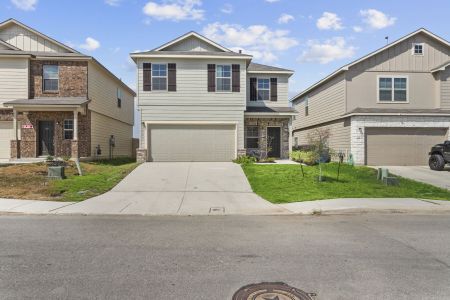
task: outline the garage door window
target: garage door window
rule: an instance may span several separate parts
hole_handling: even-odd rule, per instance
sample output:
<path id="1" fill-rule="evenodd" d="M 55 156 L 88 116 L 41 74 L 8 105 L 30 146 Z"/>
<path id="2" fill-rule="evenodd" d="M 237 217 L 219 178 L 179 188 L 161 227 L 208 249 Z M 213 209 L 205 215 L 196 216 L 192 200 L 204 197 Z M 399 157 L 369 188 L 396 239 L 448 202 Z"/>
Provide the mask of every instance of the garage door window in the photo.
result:
<path id="1" fill-rule="evenodd" d="M 379 102 L 407 102 L 407 77 L 379 77 L 378 82 L 378 96 Z"/>
<path id="2" fill-rule="evenodd" d="M 259 131 L 257 126 L 250 126 L 246 127 L 246 147 L 249 149 L 258 149 L 259 147 Z"/>

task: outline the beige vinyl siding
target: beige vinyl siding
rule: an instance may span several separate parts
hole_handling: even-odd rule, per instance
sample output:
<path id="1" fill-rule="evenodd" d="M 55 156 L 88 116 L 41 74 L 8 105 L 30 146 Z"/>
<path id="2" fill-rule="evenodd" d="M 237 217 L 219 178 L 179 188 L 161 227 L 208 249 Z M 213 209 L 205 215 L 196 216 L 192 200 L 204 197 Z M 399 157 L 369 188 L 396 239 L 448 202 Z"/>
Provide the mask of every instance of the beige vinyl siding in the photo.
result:
<path id="1" fill-rule="evenodd" d="M 10 141 L 14 139 L 13 122 L 9 121 L 0 121 L 0 159 L 9 159 L 10 157 Z"/>
<path id="2" fill-rule="evenodd" d="M 172 45 L 166 48 L 164 48 L 164 51 L 203 51 L 216 52 L 218 51 L 223 52 L 210 44 L 208 44 L 195 37 L 190 37 Z"/>
<path id="3" fill-rule="evenodd" d="M 361 62 L 350 68 L 359 71 L 400 72 L 427 72 L 449 60 L 450 56 L 450 49 L 443 44 L 421 33 L 416 35 Z M 412 43 L 424 43 L 424 56 L 412 55 Z"/>
<path id="4" fill-rule="evenodd" d="M 295 101 L 294 107 L 299 113 L 293 122 L 293 129 L 302 128 L 333 120 L 342 116 L 345 112 L 345 93 L 346 87 L 344 75 L 340 75 L 312 91 L 308 94 L 309 110 L 308 116 L 305 116 L 305 102 L 303 99 Z"/>
<path id="5" fill-rule="evenodd" d="M 437 93 L 439 82 L 435 80 L 434 76 L 430 73 L 418 72 L 363 72 L 355 75 L 353 71 L 348 71 L 347 95 L 348 99 L 347 104 L 347 110 L 350 111 L 358 107 L 367 108 L 386 108 L 409 109 L 430 109 L 439 107 L 439 102 Z M 378 102 L 378 78 L 384 76 L 392 76 L 407 77 L 407 89 L 408 103 L 390 102 Z"/>
<path id="6" fill-rule="evenodd" d="M 89 107 L 92 110 L 96 112 L 113 118 L 129 124 L 133 126 L 134 120 L 134 97 L 122 85 L 118 80 L 109 74 L 94 62 L 89 62 L 88 71 L 88 95 L 91 100 Z M 117 105 L 117 88 L 122 89 L 122 105 L 120 109 Z"/>
<path id="7" fill-rule="evenodd" d="M 177 59 L 171 58 L 169 59 L 156 58 L 149 60 L 138 59 L 138 71 L 139 105 L 143 107 L 149 105 L 162 105 L 189 106 L 194 105 L 217 106 L 241 106 L 244 111 L 245 107 L 246 73 L 246 63 L 242 60 L 221 60 L 199 59 Z M 155 91 L 144 92 L 142 83 L 143 81 L 143 62 L 158 63 L 176 63 L 177 71 L 177 92 Z M 207 64 L 225 64 L 229 65 L 236 64 L 240 64 L 241 74 L 241 82 L 240 92 L 220 92 L 212 93 L 207 91 Z"/>
<path id="8" fill-rule="evenodd" d="M 1 57 L 0 60 L 0 107 L 3 107 L 3 102 L 18 99 L 27 99 L 29 95 L 28 88 L 29 68 L 29 64 L 28 59 L 22 58 L 5 58 Z"/>
<path id="9" fill-rule="evenodd" d="M 440 92 L 441 104 L 441 108 L 446 109 L 450 109 L 450 66 L 445 69 L 445 70 L 441 72 Z"/>
<path id="10" fill-rule="evenodd" d="M 247 73 L 247 79 L 246 83 L 248 88 L 246 95 L 247 102 L 247 106 L 258 106 L 279 107 L 286 107 L 290 106 L 288 99 L 288 92 L 289 76 L 287 75 L 272 74 L 256 73 Z M 250 78 L 277 78 L 277 93 L 278 97 L 277 101 L 250 101 Z"/>
<path id="11" fill-rule="evenodd" d="M 148 121 L 151 122 L 184 122 L 188 123 L 197 122 L 209 123 L 220 122 L 231 122 L 237 124 L 237 143 L 238 149 L 244 148 L 244 113 L 242 109 L 238 107 L 203 106 L 154 106 L 150 107 L 141 107 L 141 118 L 142 122 Z M 145 147 L 145 130 L 141 130 L 141 147 Z"/>
<path id="12" fill-rule="evenodd" d="M 27 51 L 52 52 L 65 53 L 69 52 L 69 51 L 59 46 L 53 42 L 49 40 L 39 36 L 33 33 L 22 27 L 18 26 L 13 23 L 0 31 L 0 38 L 10 44 L 22 50 Z"/>
<path id="13" fill-rule="evenodd" d="M 0 44 L 0 50 L 11 50 L 11 48 L 6 46 L 7 45 L 3 45 L 1 42 Z"/>
<path id="14" fill-rule="evenodd" d="M 97 145 L 100 145 L 102 152 L 102 157 L 109 157 L 109 137 L 114 134 L 115 140 L 114 156 L 132 156 L 132 148 L 133 126 L 101 114 L 91 111 L 91 153 L 94 158 Z"/>
<path id="15" fill-rule="evenodd" d="M 322 124 L 320 126 L 316 126 L 310 127 L 306 129 L 297 131 L 293 133 L 293 145 L 296 137 L 298 140 L 298 145 L 308 145 L 308 134 L 313 134 L 315 129 L 326 129 L 330 130 L 330 135 L 329 144 L 330 148 L 336 151 L 341 151 L 345 153 L 350 152 L 350 133 L 351 129 L 350 122 L 349 118 L 346 118 Z"/>

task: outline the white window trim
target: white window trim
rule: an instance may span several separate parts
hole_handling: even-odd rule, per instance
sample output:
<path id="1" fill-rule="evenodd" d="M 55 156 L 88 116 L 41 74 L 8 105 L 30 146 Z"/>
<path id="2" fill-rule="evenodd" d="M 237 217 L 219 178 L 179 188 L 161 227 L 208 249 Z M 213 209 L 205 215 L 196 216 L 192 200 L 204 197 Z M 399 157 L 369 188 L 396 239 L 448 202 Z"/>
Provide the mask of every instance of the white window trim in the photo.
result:
<path id="1" fill-rule="evenodd" d="M 215 74 L 215 85 L 216 93 L 232 93 L 232 65 L 228 64 L 218 64 L 216 65 Z M 228 90 L 218 90 L 217 88 L 218 84 L 217 83 L 217 79 L 227 79 L 229 78 L 230 80 L 230 89 Z M 216 74 L 218 74 L 218 70 L 217 72 L 219 66 L 229 66 L 230 68 L 230 77 L 220 77 Z"/>
<path id="2" fill-rule="evenodd" d="M 151 84 L 152 87 L 151 92 L 159 93 L 157 92 L 168 92 L 168 63 L 152 63 L 151 80 Z M 166 86 L 165 90 L 154 90 L 153 85 L 153 78 L 166 78 Z M 155 65 L 165 65 L 166 67 L 166 76 L 153 76 L 153 66 Z"/>
<path id="3" fill-rule="evenodd" d="M 258 150 L 259 148 L 260 147 L 256 148 L 248 148 L 247 145 L 247 139 L 249 138 L 253 138 L 258 139 L 258 145 L 259 143 L 259 130 L 260 132 L 259 126 L 255 125 L 249 125 L 245 126 L 245 147 L 246 145 L 247 149 L 254 150 Z M 247 133 L 247 128 L 249 127 L 256 127 L 258 130 L 258 136 L 251 136 L 249 137 Z"/>
<path id="4" fill-rule="evenodd" d="M 415 56 L 424 56 L 425 48 L 425 43 L 412 43 L 412 55 Z M 415 46 L 417 45 L 421 45 L 422 47 L 422 53 L 420 54 L 416 54 L 415 51 Z"/>
<path id="5" fill-rule="evenodd" d="M 73 140 L 74 134 L 74 128 L 75 124 L 74 123 L 74 119 L 64 119 L 63 122 L 63 140 Z M 66 129 L 65 126 L 65 122 L 67 121 L 72 121 L 72 129 Z M 67 131 L 71 131 L 72 133 L 72 139 L 66 139 L 65 136 L 65 132 Z"/>
<path id="6" fill-rule="evenodd" d="M 256 99 L 257 97 L 256 101 L 259 102 L 272 102 L 270 101 L 271 93 L 271 79 L 266 77 L 257 77 L 256 88 L 257 90 Z M 263 80 L 268 80 L 269 82 L 269 88 L 267 89 L 262 89 L 264 90 L 268 90 L 269 94 L 268 100 L 259 100 L 258 98 L 259 86 L 258 82 L 260 79 Z"/>
<path id="7" fill-rule="evenodd" d="M 45 62 L 42 66 L 42 92 L 45 93 L 59 93 L 60 89 L 60 69 L 59 65 L 55 64 L 51 64 L 47 63 L 46 65 Z M 46 66 L 57 66 L 57 71 L 58 69 L 57 75 L 58 85 L 58 89 L 56 90 L 47 90 L 45 89 L 45 85 L 44 68 Z M 52 79 L 50 80 L 55 80 L 53 79 Z"/>
<path id="8" fill-rule="evenodd" d="M 405 75 L 378 75 L 376 80 L 377 80 L 376 88 L 377 98 L 377 103 L 384 104 L 408 104 L 409 102 L 409 76 Z M 391 78 L 392 80 L 392 91 L 391 89 L 392 100 L 390 101 L 380 101 L 380 96 L 379 92 L 380 88 L 379 85 L 380 81 L 379 79 L 381 78 Z M 394 79 L 397 78 L 402 78 L 406 79 L 406 101 L 395 101 L 394 98 Z"/>

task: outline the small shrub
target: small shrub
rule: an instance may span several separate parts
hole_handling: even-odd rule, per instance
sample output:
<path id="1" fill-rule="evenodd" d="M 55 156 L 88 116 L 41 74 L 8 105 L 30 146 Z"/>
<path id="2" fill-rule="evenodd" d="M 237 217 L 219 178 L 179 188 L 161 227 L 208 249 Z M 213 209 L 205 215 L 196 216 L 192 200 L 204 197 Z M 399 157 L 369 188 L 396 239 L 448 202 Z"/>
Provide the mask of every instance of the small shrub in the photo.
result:
<path id="1" fill-rule="evenodd" d="M 256 158 L 251 156 L 246 155 L 242 155 L 233 160 L 234 163 L 241 164 L 252 164 L 256 162 L 257 160 Z"/>
<path id="2" fill-rule="evenodd" d="M 267 157 L 267 158 L 259 160 L 259 163 L 273 163 L 275 162 L 275 158 L 271 157 Z"/>
<path id="3" fill-rule="evenodd" d="M 303 163 L 309 165 L 314 165 L 316 162 L 315 156 L 313 152 L 311 151 L 292 151 L 290 155 L 291 159 L 297 162 Z"/>

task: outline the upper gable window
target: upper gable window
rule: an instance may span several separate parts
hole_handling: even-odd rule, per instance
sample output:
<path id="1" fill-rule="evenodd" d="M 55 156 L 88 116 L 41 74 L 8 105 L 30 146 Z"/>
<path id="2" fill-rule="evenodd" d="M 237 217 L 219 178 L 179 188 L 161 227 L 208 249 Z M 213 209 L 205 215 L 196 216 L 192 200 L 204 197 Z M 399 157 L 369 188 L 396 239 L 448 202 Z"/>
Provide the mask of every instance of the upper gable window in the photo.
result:
<path id="1" fill-rule="evenodd" d="M 231 66 L 229 65 L 217 65 L 216 68 L 216 91 L 223 92 L 227 92 L 231 91 Z"/>
<path id="2" fill-rule="evenodd" d="M 167 65 L 165 64 L 152 64 L 152 87 L 154 91 L 163 91 L 167 90 Z"/>
<path id="3" fill-rule="evenodd" d="M 424 55 L 424 44 L 422 43 L 413 43 L 413 47 L 412 49 L 413 55 L 420 55 L 418 56 Z"/>
<path id="4" fill-rule="evenodd" d="M 378 98 L 379 102 L 407 102 L 407 77 L 386 77 L 382 76 L 384 77 L 379 77 L 378 82 Z"/>
<path id="5" fill-rule="evenodd" d="M 270 100 L 270 80 L 266 78 L 258 78 L 257 85 L 257 99 L 260 101 L 266 101 Z"/>
<path id="6" fill-rule="evenodd" d="M 122 107 L 122 90 L 119 88 L 117 88 L 117 107 L 120 108 Z"/>
<path id="7" fill-rule="evenodd" d="M 59 88 L 59 66 L 57 65 L 43 65 L 43 90 L 46 91 L 57 92 Z"/>

